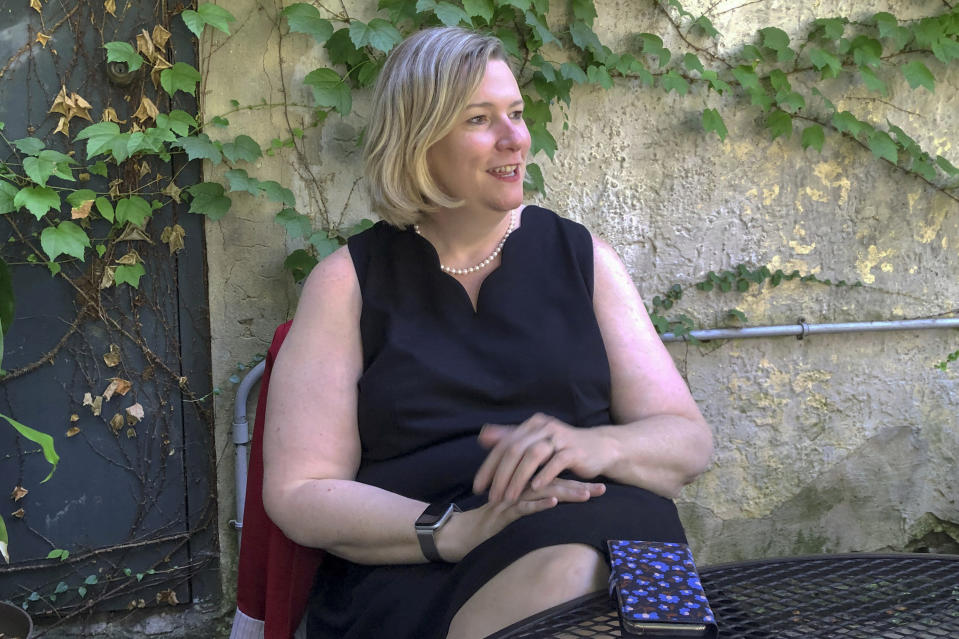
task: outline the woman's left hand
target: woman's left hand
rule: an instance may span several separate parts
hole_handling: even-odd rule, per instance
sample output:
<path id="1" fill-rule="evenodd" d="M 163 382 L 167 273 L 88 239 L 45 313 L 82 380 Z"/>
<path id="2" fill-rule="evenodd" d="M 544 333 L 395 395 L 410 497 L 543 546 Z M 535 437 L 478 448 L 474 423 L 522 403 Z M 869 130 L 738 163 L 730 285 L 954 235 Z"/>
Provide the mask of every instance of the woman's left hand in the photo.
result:
<path id="1" fill-rule="evenodd" d="M 537 413 L 518 426 L 508 426 L 489 424 L 483 427 L 479 436 L 480 444 L 491 450 L 474 478 L 473 490 L 476 494 L 489 490 L 489 502 L 505 501 L 514 503 L 528 487 L 538 490 L 552 481 L 563 471 L 568 470 L 581 479 L 591 479 L 603 473 L 615 451 L 612 443 L 597 430 L 586 428 L 575 428 L 551 416 Z"/>

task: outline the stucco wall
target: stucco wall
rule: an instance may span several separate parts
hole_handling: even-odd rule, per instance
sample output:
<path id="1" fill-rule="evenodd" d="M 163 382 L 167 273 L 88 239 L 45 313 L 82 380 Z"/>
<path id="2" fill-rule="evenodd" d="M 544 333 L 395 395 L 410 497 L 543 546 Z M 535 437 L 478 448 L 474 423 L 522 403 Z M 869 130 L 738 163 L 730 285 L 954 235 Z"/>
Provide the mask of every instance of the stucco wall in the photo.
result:
<path id="1" fill-rule="evenodd" d="M 745 312 L 750 325 L 911 318 L 938 315 L 959 307 L 959 203 L 880 161 L 860 146 L 830 137 L 822 154 L 800 148 L 798 137 L 773 141 L 756 125 L 761 113 L 710 93 L 679 97 L 625 82 L 608 91 L 576 90 L 567 129 L 553 128 L 559 147 L 554 163 L 538 157 L 546 175 L 546 205 L 587 225 L 618 248 L 646 301 L 677 283 L 687 292 L 677 308 L 705 327 L 718 325 L 729 307 Z M 943 372 L 932 367 L 959 346 L 955 330 L 771 339 L 669 347 L 701 408 L 715 429 L 717 446 L 713 468 L 682 494 L 681 511 L 698 556 L 707 563 L 754 557 L 815 552 L 917 548 L 959 550 L 957 366 Z M 295 244 L 273 220 L 276 205 L 233 193 L 234 210 L 220 222 L 207 224 L 215 383 L 225 391 L 216 401 L 222 523 L 233 517 L 230 377 L 238 364 L 265 350 L 275 326 L 293 314 L 297 291 L 281 264 Z M 310 104 L 310 97 L 298 82 L 319 60 L 306 36 L 279 40 L 273 21 L 280 6 L 253 0 L 233 0 L 228 8 L 238 17 L 233 37 L 203 43 L 206 117 L 231 110 L 229 102 Z M 254 169 L 259 179 L 275 179 L 293 188 L 300 209 L 355 220 L 369 215 L 359 179 L 359 153 L 353 141 L 367 111 L 362 97 L 350 118 L 331 117 L 321 129 L 309 129 L 297 147 L 263 159 Z M 887 117 L 929 149 L 959 163 L 959 113 L 954 107 L 959 75 L 936 66 L 937 93 L 910 89 L 903 79 L 888 78 L 890 94 L 879 101 L 860 87 L 835 86 L 838 107 L 882 123 Z M 941 11 L 940 2 L 685 2 L 693 14 L 711 7 L 723 55 L 753 40 L 757 28 L 775 25 L 797 35 L 816 17 L 865 15 L 886 9 L 905 19 Z M 794 270 L 834 280 L 862 281 L 863 287 L 841 288 L 794 281 L 745 293 L 696 292 L 692 285 L 706 274 L 740 264 Z M 674 33 L 651 3 L 634 0 L 598 0 L 597 34 L 614 49 L 626 48 L 632 32 Z M 265 146 L 287 126 L 305 125 L 310 110 L 294 106 L 231 113 L 231 134 L 248 133 Z M 698 115 L 707 105 L 721 110 L 731 133 L 725 142 L 702 132 Z M 369 19 L 376 4 L 370 0 L 345 1 L 349 14 Z M 231 571 L 232 532 L 223 524 L 224 570 Z"/>

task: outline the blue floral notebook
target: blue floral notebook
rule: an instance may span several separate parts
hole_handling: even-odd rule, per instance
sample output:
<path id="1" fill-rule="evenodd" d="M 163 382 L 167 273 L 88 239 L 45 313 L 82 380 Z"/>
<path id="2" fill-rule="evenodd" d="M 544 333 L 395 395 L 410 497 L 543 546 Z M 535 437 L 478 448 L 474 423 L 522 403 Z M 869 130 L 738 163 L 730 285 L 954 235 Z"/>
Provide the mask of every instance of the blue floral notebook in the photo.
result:
<path id="1" fill-rule="evenodd" d="M 610 594 L 617 598 L 621 625 L 626 636 L 673 638 L 701 638 L 712 639 L 718 636 L 718 628 L 709 605 L 689 548 L 686 544 L 629 540 L 608 540 L 611 565 Z"/>

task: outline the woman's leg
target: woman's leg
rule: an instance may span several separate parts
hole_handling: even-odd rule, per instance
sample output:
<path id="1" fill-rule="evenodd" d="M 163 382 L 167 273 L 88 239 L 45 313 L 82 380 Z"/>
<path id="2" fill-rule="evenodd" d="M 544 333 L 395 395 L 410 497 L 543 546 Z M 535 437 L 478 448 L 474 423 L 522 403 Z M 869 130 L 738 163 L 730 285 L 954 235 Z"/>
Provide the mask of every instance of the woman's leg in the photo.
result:
<path id="1" fill-rule="evenodd" d="M 525 555 L 505 568 L 483 586 L 461 607 L 452 620 L 447 639 L 479 639 L 526 617 L 579 596 L 606 588 L 609 572 L 606 560 L 595 548 L 582 544 L 565 544 L 540 548 Z"/>

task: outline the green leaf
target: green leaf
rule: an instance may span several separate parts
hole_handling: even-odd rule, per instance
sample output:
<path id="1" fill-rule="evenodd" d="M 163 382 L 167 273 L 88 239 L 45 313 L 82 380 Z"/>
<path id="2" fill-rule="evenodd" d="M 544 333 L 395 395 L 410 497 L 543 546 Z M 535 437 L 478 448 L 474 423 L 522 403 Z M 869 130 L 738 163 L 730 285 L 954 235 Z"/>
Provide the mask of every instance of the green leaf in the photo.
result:
<path id="1" fill-rule="evenodd" d="M 860 35 L 855 38 L 851 44 L 852 51 L 855 64 L 860 67 L 869 67 L 877 70 L 881 64 L 882 46 L 879 41 L 864 35 Z"/>
<path id="2" fill-rule="evenodd" d="M 604 57 L 603 46 L 598 37 L 589 25 L 581 21 L 575 21 L 570 26 L 570 32 L 574 45 L 582 50 L 591 52 L 598 58 Z"/>
<path id="3" fill-rule="evenodd" d="M 524 178 L 524 190 L 538 192 L 545 195 L 545 182 L 541 169 L 537 163 L 529 163 L 526 167 Z"/>
<path id="4" fill-rule="evenodd" d="M 785 73 L 778 69 L 774 69 L 770 72 L 769 77 L 770 83 L 773 89 L 778 92 L 787 92 L 792 90 L 791 85 Z"/>
<path id="5" fill-rule="evenodd" d="M 885 84 L 876 74 L 873 70 L 867 67 L 862 67 L 859 71 L 864 84 L 869 90 L 878 92 L 883 95 L 887 95 L 887 88 Z"/>
<path id="6" fill-rule="evenodd" d="M 593 0 L 570 0 L 570 6 L 575 18 L 581 20 L 592 27 L 595 19 L 597 16 L 597 12 Z"/>
<path id="7" fill-rule="evenodd" d="M 911 165 L 910 169 L 927 180 L 932 181 L 938 176 L 934 165 L 929 159 L 924 157 L 916 159 Z"/>
<path id="8" fill-rule="evenodd" d="M 607 90 L 611 89 L 613 86 L 613 82 L 605 66 L 590 65 L 587 70 L 587 76 L 590 82 L 598 85 Z"/>
<path id="9" fill-rule="evenodd" d="M 77 591 L 78 595 L 82 598 L 84 598 L 87 593 L 87 588 L 84 586 L 78 586 Z"/>
<path id="10" fill-rule="evenodd" d="M 94 175 L 98 175 L 104 177 L 108 177 L 108 173 L 106 163 L 100 160 L 88 167 L 89 172 Z"/>
<path id="11" fill-rule="evenodd" d="M 310 253 L 302 249 L 297 249 L 290 254 L 285 260 L 283 266 L 292 273 L 295 282 L 300 282 L 308 275 L 318 262 Z"/>
<path id="12" fill-rule="evenodd" d="M 152 213 L 152 209 L 149 203 L 141 197 L 137 196 L 132 196 L 120 200 L 116 202 L 115 219 L 116 223 L 123 224 L 129 222 L 139 226 L 143 226 Z"/>
<path id="13" fill-rule="evenodd" d="M 229 35 L 229 22 L 235 21 L 235 17 L 228 11 L 219 6 L 209 3 L 205 3 L 198 6 L 197 11 L 189 10 L 184 10 L 181 14 L 182 19 L 190 31 L 199 38 L 205 25 L 209 25 Z"/>
<path id="14" fill-rule="evenodd" d="M 95 200 L 97 196 L 95 192 L 89 189 L 79 189 L 79 190 L 72 192 L 67 195 L 66 200 L 73 208 L 77 208 L 86 202 L 93 201 Z"/>
<path id="15" fill-rule="evenodd" d="M 841 67 L 841 61 L 836 57 L 830 53 L 820 48 L 814 48 L 809 51 L 810 60 L 815 67 L 820 70 L 822 79 L 838 77 Z"/>
<path id="16" fill-rule="evenodd" d="M 702 15 L 691 23 L 690 27 L 703 31 L 709 38 L 715 38 L 720 34 L 714 26 L 710 19 L 704 15 Z"/>
<path id="17" fill-rule="evenodd" d="M 214 182 L 201 182 L 185 189 L 193 196 L 190 206 L 189 212 L 205 215 L 212 221 L 216 221 L 222 218 L 230 209 L 232 202 L 226 195 L 222 185 Z"/>
<path id="18" fill-rule="evenodd" d="M 925 87 L 929 92 L 934 92 L 935 88 L 935 79 L 933 75 L 925 65 L 919 60 L 914 60 L 902 66 L 902 72 L 906 79 L 912 89 L 916 89 L 920 86 Z"/>
<path id="19" fill-rule="evenodd" d="M 351 237 L 374 226 L 374 222 L 366 218 L 363 218 L 349 229 L 345 232 L 346 237 Z"/>
<path id="20" fill-rule="evenodd" d="M 749 89 L 748 94 L 750 97 L 750 103 L 755 106 L 759 106 L 764 112 L 768 112 L 773 105 L 773 97 L 769 95 L 766 91 L 761 88 L 756 89 Z"/>
<path id="21" fill-rule="evenodd" d="M 268 199 L 282 204 L 287 207 L 291 207 L 295 206 L 295 196 L 291 190 L 281 185 L 278 182 L 271 180 L 259 182 L 259 185 Z"/>
<path id="22" fill-rule="evenodd" d="M 111 148 L 115 140 L 120 134 L 119 126 L 113 122 L 103 122 L 87 126 L 76 135 L 75 140 L 87 140 L 87 159 L 91 158 Z"/>
<path id="23" fill-rule="evenodd" d="M 821 153 L 823 147 L 825 136 L 823 127 L 817 124 L 813 124 L 805 128 L 802 133 L 801 141 L 803 150 L 811 146 Z"/>
<path id="24" fill-rule="evenodd" d="M 775 110 L 768 116 L 766 124 L 772 135 L 773 140 L 781 136 L 788 139 L 792 134 L 792 116 L 784 111 L 780 110 Z"/>
<path id="25" fill-rule="evenodd" d="M 699 58 L 694 54 L 690 53 L 686 53 L 683 59 L 684 66 L 689 70 L 694 70 L 702 74 L 705 72 L 705 68 Z"/>
<path id="26" fill-rule="evenodd" d="M 762 39 L 762 46 L 777 52 L 777 62 L 787 62 L 791 60 L 795 57 L 795 53 L 789 46 L 790 39 L 786 32 L 776 27 L 769 27 L 760 29 L 759 33 Z"/>
<path id="27" fill-rule="evenodd" d="M 762 61 L 763 57 L 762 53 L 756 46 L 749 44 L 743 46 L 742 50 L 740 52 L 739 57 L 744 61 L 750 63 L 757 61 Z"/>
<path id="28" fill-rule="evenodd" d="M 86 585 L 95 585 L 98 583 L 98 579 L 97 575 L 93 574 L 86 576 L 84 583 Z"/>
<path id="29" fill-rule="evenodd" d="M 806 104 L 803 96 L 796 92 L 792 91 L 784 94 L 777 95 L 776 98 L 778 105 L 782 108 L 789 107 L 790 112 L 795 112 L 801 109 L 805 108 Z"/>
<path id="30" fill-rule="evenodd" d="M 898 164 L 898 146 L 886 132 L 882 131 L 874 131 L 869 137 L 867 143 L 870 149 L 875 156 L 879 158 L 885 159 L 894 165 Z"/>
<path id="31" fill-rule="evenodd" d="M 96 197 L 95 205 L 98 211 L 103 218 L 113 223 L 115 218 L 112 203 L 105 197 Z"/>
<path id="32" fill-rule="evenodd" d="M 688 82 L 673 69 L 672 69 L 660 78 L 660 82 L 663 89 L 668 93 L 674 90 L 681 95 L 687 95 L 689 88 Z"/>
<path id="33" fill-rule="evenodd" d="M 90 247 L 89 237 L 82 228 L 70 221 L 63 221 L 55 227 L 46 227 L 41 234 L 41 247 L 52 262 L 59 256 L 65 254 L 80 260 L 84 259 L 84 249 Z"/>
<path id="34" fill-rule="evenodd" d="M 718 135 L 721 141 L 724 141 L 728 133 L 727 128 L 719 112 L 715 109 L 708 108 L 703 111 L 702 118 L 702 122 L 704 129 L 707 133 L 713 131 Z"/>
<path id="35" fill-rule="evenodd" d="M 368 45 L 380 51 L 387 53 L 402 40 L 402 36 L 396 28 L 389 22 L 380 18 L 375 18 L 367 24 L 355 19 L 350 23 L 349 32 L 354 45 L 358 48 Z M 467 16 L 466 23 L 470 22 Z"/>
<path id="36" fill-rule="evenodd" d="M 315 101 L 320 107 L 331 107 L 344 116 L 348 115 L 352 106 L 352 98 L 349 86 L 344 81 L 333 69 L 323 67 L 313 70 L 304 78 L 303 83 L 312 88 Z"/>
<path id="37" fill-rule="evenodd" d="M 844 111 L 833 114 L 832 123 L 835 128 L 841 132 L 848 132 L 854 137 L 858 137 L 865 128 L 866 124 L 858 120 L 854 115 L 847 111 Z"/>
<path id="38" fill-rule="evenodd" d="M 559 41 L 551 32 L 546 25 L 537 14 L 530 10 L 527 10 L 524 15 L 528 26 L 532 28 L 541 42 L 545 45 L 551 43 L 561 46 Z"/>
<path id="39" fill-rule="evenodd" d="M 710 88 L 721 94 L 731 89 L 730 85 L 724 81 L 718 78 L 718 73 L 713 70 L 707 70 L 702 73 L 702 78 L 710 83 Z"/>
<path id="40" fill-rule="evenodd" d="M 186 136 L 177 138 L 175 142 L 171 143 L 171 147 L 181 148 L 186 152 L 189 160 L 202 159 L 207 159 L 216 164 L 221 163 L 221 151 L 206 133 L 201 133 L 195 136 Z"/>
<path id="41" fill-rule="evenodd" d="M 940 155 L 938 155 L 936 160 L 936 164 L 945 172 L 950 176 L 954 176 L 959 175 L 959 168 L 955 167 L 948 159 Z"/>
<path id="42" fill-rule="evenodd" d="M 26 187 L 18 191 L 14 197 L 13 203 L 16 209 L 24 207 L 39 221 L 50 209 L 59 210 L 61 203 L 59 196 L 52 188 L 44 186 L 39 186 L 35 187 Z"/>
<path id="43" fill-rule="evenodd" d="M 13 141 L 12 145 L 18 149 L 22 153 L 29 155 L 38 155 L 45 147 L 44 142 L 37 138 L 30 137 L 28 138 L 23 138 Z"/>
<path id="44" fill-rule="evenodd" d="M 23 168 L 28 177 L 34 182 L 41 186 L 45 186 L 47 179 L 57 170 L 56 163 L 31 156 L 24 159 L 23 164 Z"/>
<path id="45" fill-rule="evenodd" d="M 309 238 L 308 241 L 315 249 L 319 258 L 322 259 L 328 256 L 340 247 L 337 240 L 329 237 L 325 231 L 320 231 L 312 234 Z"/>
<path id="46" fill-rule="evenodd" d="M 746 89 L 761 89 L 758 77 L 752 66 L 746 65 L 740 65 L 732 69 L 732 73 L 736 80 Z"/>
<path id="47" fill-rule="evenodd" d="M 137 51 L 127 42 L 122 41 L 106 42 L 103 47 L 107 50 L 107 58 L 108 62 L 119 62 L 126 63 L 129 71 L 133 72 L 139 69 L 142 65 L 144 61 Z"/>
<path id="48" fill-rule="evenodd" d="M 0 180 L 0 214 L 6 214 L 17 210 L 19 206 L 14 204 L 14 198 L 20 189 L 15 185 L 4 180 Z"/>
<path id="49" fill-rule="evenodd" d="M 140 278 L 145 274 L 145 270 L 142 264 L 137 263 L 132 265 L 118 265 L 115 270 L 114 277 L 115 284 L 118 286 L 125 283 L 138 290 Z"/>
<path id="50" fill-rule="evenodd" d="M 276 214 L 274 221 L 283 226 L 286 230 L 287 234 L 290 238 L 309 237 L 312 232 L 312 221 L 308 216 L 300 214 L 293 208 L 284 208 Z"/>
<path id="51" fill-rule="evenodd" d="M 195 118 L 187 112 L 180 110 L 172 110 L 169 114 L 159 113 L 156 118 L 157 127 L 171 130 L 179 136 L 187 136 L 191 128 L 197 128 L 197 124 Z"/>
<path id="52" fill-rule="evenodd" d="M 348 67 L 352 67 L 367 60 L 368 56 L 353 45 L 348 28 L 343 28 L 334 32 L 325 45 L 330 58 L 330 62 L 334 65 L 344 65 Z"/>
<path id="53" fill-rule="evenodd" d="M 201 78 L 200 74 L 195 68 L 188 64 L 181 62 L 177 62 L 170 68 L 161 71 L 160 78 L 160 83 L 165 92 L 172 97 L 178 91 L 182 91 L 194 97 L 197 83 L 198 84 Z"/>
<path id="54" fill-rule="evenodd" d="M 820 18 L 813 22 L 813 29 L 810 35 L 816 35 L 820 33 L 827 39 L 833 40 L 837 40 L 842 37 L 845 26 L 845 18 Z"/>
<path id="55" fill-rule="evenodd" d="M 491 24 L 493 20 L 494 8 L 491 0 L 463 0 L 463 8 L 469 17 L 481 17 L 487 24 Z"/>
<path id="56" fill-rule="evenodd" d="M 511 56 L 517 59 L 521 59 L 523 55 L 520 49 L 518 36 L 517 32 L 511 29 L 501 28 L 497 30 L 495 35 L 501 40 L 507 53 Z"/>
<path id="57" fill-rule="evenodd" d="M 262 151 L 259 145 L 250 137 L 246 135 L 240 135 L 235 138 L 233 142 L 224 143 L 222 146 L 222 154 L 232 163 L 243 161 L 251 163 L 262 157 Z"/>
<path id="58" fill-rule="evenodd" d="M 287 20 L 291 33 L 304 33 L 310 35 L 319 43 L 325 43 L 333 33 L 334 29 L 331 23 L 322 17 L 318 10 L 313 5 L 306 3 L 297 3 L 285 7 L 281 13 Z"/>
<path id="59" fill-rule="evenodd" d="M 246 171 L 242 169 L 234 169 L 225 172 L 224 176 L 226 177 L 229 183 L 231 192 L 247 192 L 255 196 L 260 194 L 262 189 L 259 180 L 249 177 Z"/>
<path id="60" fill-rule="evenodd" d="M 565 78 L 573 81 L 578 84 L 584 84 L 588 82 L 587 74 L 577 65 L 569 62 L 564 62 L 560 67 L 560 75 Z"/>
<path id="61" fill-rule="evenodd" d="M 668 63 L 671 58 L 671 52 L 663 46 L 663 42 L 661 38 L 655 34 L 645 33 L 641 33 L 636 36 L 640 39 L 641 51 L 647 55 L 657 56 L 659 68 L 663 68 Z"/>
<path id="62" fill-rule="evenodd" d="M 552 161 L 557 147 L 556 141 L 548 130 L 545 123 L 539 122 L 529 127 L 531 139 L 531 147 L 530 154 L 534 155 L 542 149 Z"/>
<path id="63" fill-rule="evenodd" d="M 886 12 L 879 12 L 873 16 L 872 21 L 877 27 L 880 37 L 884 38 L 889 37 L 898 25 L 897 19 L 893 14 Z"/>

